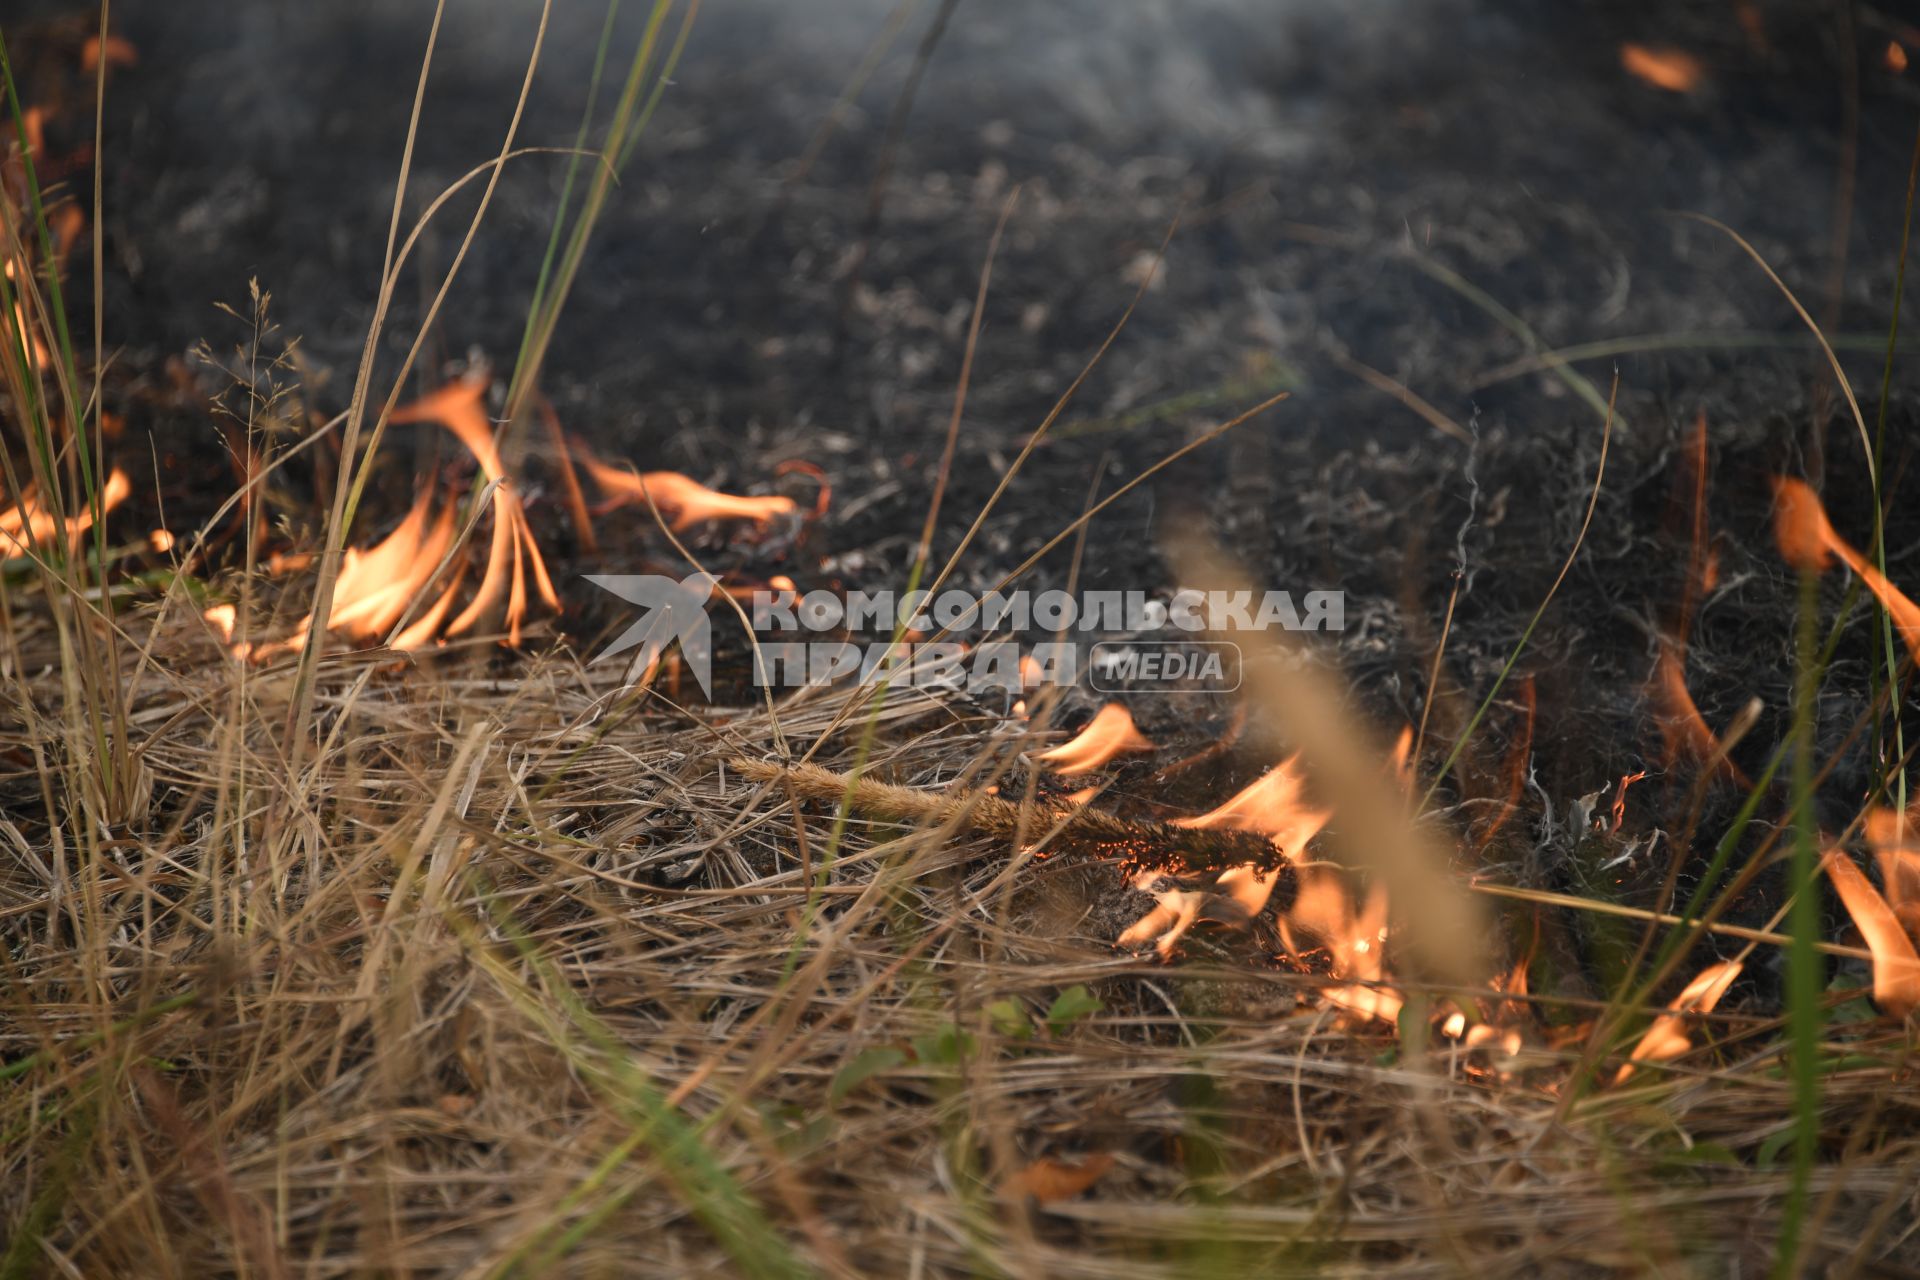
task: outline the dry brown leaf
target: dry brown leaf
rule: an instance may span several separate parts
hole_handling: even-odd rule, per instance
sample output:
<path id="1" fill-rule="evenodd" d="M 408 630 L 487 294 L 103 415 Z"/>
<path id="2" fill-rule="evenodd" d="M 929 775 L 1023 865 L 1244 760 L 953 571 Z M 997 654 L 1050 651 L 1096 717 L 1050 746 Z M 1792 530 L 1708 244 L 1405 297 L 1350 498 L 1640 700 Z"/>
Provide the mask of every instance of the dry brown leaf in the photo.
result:
<path id="1" fill-rule="evenodd" d="M 1038 1159 L 1012 1175 L 1003 1183 L 1002 1194 L 1010 1198 L 1029 1196 L 1043 1204 L 1063 1200 L 1081 1194 L 1097 1182 L 1114 1164 L 1114 1156 L 1110 1153 L 1096 1153 L 1086 1157 L 1076 1164 L 1069 1164 L 1049 1158 Z"/>

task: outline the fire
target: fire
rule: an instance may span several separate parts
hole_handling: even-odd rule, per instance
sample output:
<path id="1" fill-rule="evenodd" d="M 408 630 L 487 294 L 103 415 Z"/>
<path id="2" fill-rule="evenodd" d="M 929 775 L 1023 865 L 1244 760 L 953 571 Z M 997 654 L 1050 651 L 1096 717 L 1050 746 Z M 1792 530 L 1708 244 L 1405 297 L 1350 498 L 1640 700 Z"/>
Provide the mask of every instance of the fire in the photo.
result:
<path id="1" fill-rule="evenodd" d="M 1615 1078 L 1616 1085 L 1631 1077 L 1636 1062 L 1663 1062 L 1679 1058 L 1691 1050 L 1692 1044 L 1686 1030 L 1689 1016 L 1711 1012 L 1744 967 L 1737 961 L 1725 961 L 1710 966 L 1697 975 L 1668 1006 L 1668 1012 L 1655 1020 L 1630 1054 L 1630 1061 L 1622 1066 Z"/>
<path id="2" fill-rule="evenodd" d="M 1902 1018 L 1920 1006 L 1920 956 L 1902 925 L 1901 917 L 1845 853 L 1836 849 L 1827 851 L 1821 863 L 1872 955 L 1874 1001 L 1885 1011 Z"/>
<path id="3" fill-rule="evenodd" d="M 786 496 L 739 496 L 715 491 L 678 472 L 653 472 L 638 474 L 583 457 L 581 463 L 598 486 L 608 494 L 608 501 L 598 509 L 602 512 L 633 504 L 646 505 L 649 495 L 670 528 L 676 533 L 703 522 L 723 520 L 747 520 L 762 528 L 776 518 L 797 512 L 797 504 Z"/>
<path id="4" fill-rule="evenodd" d="M 1342 873 L 1330 867 L 1302 868 L 1298 897 L 1288 916 L 1286 934 L 1290 948 L 1296 949 L 1291 935 L 1296 928 L 1316 937 L 1330 956 L 1333 976 L 1356 985 L 1328 988 L 1324 993 L 1329 1003 L 1363 1020 L 1376 1017 L 1391 1022 L 1397 1019 L 1403 1003 L 1397 991 L 1376 985 L 1385 978 L 1385 945 L 1388 934 L 1388 905 L 1384 888 L 1375 883 L 1358 909 Z"/>
<path id="5" fill-rule="evenodd" d="M 1288 758 L 1219 807 L 1203 815 L 1178 821 L 1177 826 L 1253 831 L 1266 835 L 1289 860 L 1297 860 L 1308 842 L 1319 832 L 1331 815 L 1304 804 L 1305 780 L 1296 756 Z"/>
<path id="6" fill-rule="evenodd" d="M 397 624 L 416 596 L 427 587 L 439 562 L 451 546 L 455 531 L 453 506 L 443 506 L 435 519 L 430 491 L 424 491 L 404 520 L 384 539 L 366 552 L 346 551 L 327 627 L 361 641 L 380 640 Z M 446 589 L 435 604 L 393 641 L 393 647 L 407 651 L 426 643 L 453 601 L 453 587 Z"/>
<path id="7" fill-rule="evenodd" d="M 25 160 L 31 158 L 42 196 L 50 198 L 43 211 L 53 240 L 52 267 L 61 272 L 88 222 L 77 202 L 49 194 L 49 188 L 91 161 L 92 147 L 85 144 L 59 156 L 49 154 L 46 142 L 47 125 L 53 113 L 46 105 L 31 103 L 20 107 L 17 129 L 10 122 L 4 130 L 13 140 L 0 156 L 0 200 L 9 204 L 8 219 L 12 225 L 28 225 L 23 215 L 29 199 Z M 132 64 L 137 58 L 132 44 L 118 37 L 108 36 L 104 44 L 98 36 L 89 37 L 79 52 L 83 71 L 96 71 L 103 57 L 109 66 Z M 50 365 L 52 357 L 38 325 L 30 323 L 23 299 L 16 303 L 11 320 L 15 332 L 25 335 L 24 345 L 29 363 L 36 372 Z M 24 248 L 20 262 L 32 275 L 42 268 L 30 250 Z M 8 280 L 17 280 L 14 259 L 3 264 Z"/>
<path id="8" fill-rule="evenodd" d="M 138 63 L 137 51 L 131 43 L 123 38 L 110 34 L 106 36 L 104 43 L 98 33 L 87 37 L 81 50 L 81 65 L 83 70 L 90 73 L 97 70 L 103 55 L 108 66 L 132 66 Z"/>
<path id="9" fill-rule="evenodd" d="M 1776 543 L 1783 559 L 1796 568 L 1813 573 L 1823 572 L 1831 565 L 1833 545 L 1841 541 L 1831 526 L 1817 495 L 1804 482 L 1786 477 L 1775 477 L 1773 482 L 1776 496 L 1775 523 Z"/>
<path id="10" fill-rule="evenodd" d="M 1920 837 L 1920 813 L 1910 809 L 1905 815 L 1896 810 L 1875 808 L 1868 813 L 1865 823 L 1867 839 L 1879 865 L 1883 890 L 1893 910 L 1909 933 L 1920 938 Z"/>
<path id="11" fill-rule="evenodd" d="M 12 311 L 10 328 L 13 332 L 26 335 L 25 352 L 28 366 L 36 377 L 51 363 L 51 354 L 38 329 L 29 318 L 24 297 L 17 297 Z M 14 261 L 10 259 L 4 263 L 4 272 L 8 281 L 16 281 L 18 277 Z"/>
<path id="12" fill-rule="evenodd" d="M 1121 754 L 1153 751 L 1156 745 L 1138 731 L 1128 710 L 1120 703 L 1112 702 L 1105 705 L 1074 739 L 1036 755 L 1034 759 L 1047 765 L 1055 772 L 1064 776 L 1077 776 L 1095 771 Z"/>
<path id="13" fill-rule="evenodd" d="M 202 617 L 220 633 L 222 643 L 229 644 L 233 641 L 237 619 L 237 608 L 229 602 L 208 607 L 203 613 Z"/>
<path id="14" fill-rule="evenodd" d="M 542 602 L 557 613 L 561 607 L 527 519 L 523 503 L 508 474 L 482 403 L 489 381 L 483 376 L 468 376 L 414 403 L 394 410 L 394 422 L 438 421 L 462 441 L 478 462 L 484 475 L 496 485 L 493 494 L 493 536 L 482 581 L 470 603 L 444 629 L 452 637 L 466 632 L 503 606 L 509 644 L 518 645 L 528 608 L 528 577 Z M 435 563 L 431 558 L 424 566 L 412 565 L 403 570 L 421 587 Z M 445 595 L 428 613 L 437 623 L 451 599 Z M 423 526 L 425 517 L 417 505 L 415 513 Z M 393 551 L 382 565 L 393 567 Z M 345 587 L 345 572 L 336 591 Z M 445 517 L 451 532 L 451 512 Z M 400 601 L 403 610 L 410 595 Z"/>
<path id="15" fill-rule="evenodd" d="M 71 548 L 93 524 L 94 510 L 91 504 L 85 504 L 77 514 L 63 519 L 44 507 L 34 490 L 28 489 L 17 504 L 0 511 L 0 554 L 11 556 L 27 554 L 31 547 L 48 543 L 62 532 Z M 130 494 L 130 482 L 122 471 L 116 467 L 109 475 L 100 493 L 100 508 L 104 513 L 119 505 Z"/>
<path id="16" fill-rule="evenodd" d="M 1403 726 L 1390 759 L 1390 770 L 1401 792 L 1411 795 L 1416 779 L 1412 751 L 1414 743 L 1414 732 L 1412 726 Z"/>
<path id="17" fill-rule="evenodd" d="M 396 649 L 415 650 L 443 638 L 461 635 L 494 618 L 504 618 L 507 644 L 519 645 L 528 613 L 536 600 L 557 613 L 561 606 L 513 477 L 506 464 L 484 405 L 490 379 L 478 372 L 456 380 L 420 400 L 393 410 L 390 420 L 399 423 L 438 422 L 462 442 L 491 483 L 492 533 L 483 573 L 471 599 L 455 613 L 466 564 L 462 557 L 453 577 L 389 643 Z M 426 591 L 434 588 L 439 568 L 456 546 L 455 504 L 442 506 L 436 517 L 432 491 L 423 491 L 404 521 L 373 548 L 346 550 L 326 628 L 360 642 L 383 641 Z M 645 500 L 649 492 L 675 529 L 713 519 L 748 519 L 759 525 L 797 508 L 787 497 L 744 498 L 718 493 L 678 474 L 661 472 L 641 476 L 582 457 L 587 471 L 611 497 L 603 510 Z M 290 571 L 310 564 L 311 556 L 275 552 L 268 560 L 272 572 Z M 260 657 L 303 644 L 312 624 L 309 617 L 290 641 L 259 650 Z M 553 427 L 570 478 L 574 464 L 561 433 Z M 584 514 L 584 504 L 576 502 L 576 515 Z M 780 589 L 793 590 L 790 579 Z"/>
<path id="18" fill-rule="evenodd" d="M 1521 999 L 1505 999 L 1497 1002 L 1491 1019 L 1469 1026 L 1465 1013 L 1457 1011 L 1447 1016 L 1442 1026 L 1442 1034 L 1449 1038 L 1462 1041 L 1464 1047 L 1469 1050 L 1491 1045 L 1509 1057 L 1518 1055 L 1526 1042 L 1522 1028 L 1511 1023 L 1526 1007 Z M 1524 997 L 1528 991 L 1528 962 L 1522 959 L 1505 976 L 1494 979 L 1493 988 L 1512 997 Z"/>
<path id="19" fill-rule="evenodd" d="M 1680 649 L 1669 643 L 1662 643 L 1653 681 L 1653 693 L 1659 708 L 1657 723 L 1664 745 L 1664 759 L 1668 765 L 1683 757 L 1703 764 L 1720 756 L 1721 742 L 1700 712 L 1687 687 Z M 1748 785 L 1745 776 L 1730 760 L 1722 759 L 1719 769 L 1738 785 Z"/>
<path id="20" fill-rule="evenodd" d="M 1904 74 L 1909 64 L 1909 56 L 1904 46 L 1897 40 L 1891 40 L 1884 51 L 1884 64 L 1887 70 L 1896 75 Z"/>
<path id="21" fill-rule="evenodd" d="M 1697 88 L 1704 76 L 1704 69 L 1699 59 L 1683 51 L 1667 47 L 1656 48 L 1633 43 L 1623 43 L 1620 48 L 1620 62 L 1626 71 L 1652 86 L 1676 93 L 1689 92 Z"/>
<path id="22" fill-rule="evenodd" d="M 454 507 L 444 504 L 435 517 L 431 490 L 423 490 L 406 517 L 381 541 L 368 550 L 350 548 L 345 551 L 326 628 L 363 644 L 384 641 L 417 597 L 428 588 L 455 538 Z M 454 603 L 462 575 L 459 571 L 434 602 L 392 639 L 390 647 L 404 651 L 419 650 L 434 641 Z M 259 649 L 257 656 L 265 658 L 301 648 L 313 623 L 310 614 L 286 641 Z M 206 616 L 231 637 L 232 617 L 229 611 L 222 622 L 209 610 Z"/>
<path id="23" fill-rule="evenodd" d="M 1526 713 L 1510 746 L 1503 768 L 1508 788 L 1492 821 L 1478 840 L 1478 851 L 1482 852 L 1491 847 L 1511 818 L 1518 810 L 1528 775 L 1537 709 L 1537 692 L 1534 679 L 1529 675 L 1519 683 L 1518 692 Z"/>
<path id="24" fill-rule="evenodd" d="M 1648 776 L 1645 770 L 1621 776 L 1610 813 L 1610 822 L 1607 828 L 1608 834 L 1617 834 L 1624 823 L 1626 815 L 1626 800 L 1628 791 L 1634 783 L 1644 780 Z"/>
<path id="25" fill-rule="evenodd" d="M 1297 863 L 1308 844 L 1331 816 L 1304 803 L 1304 777 L 1291 757 L 1210 813 L 1178 822 L 1181 826 L 1255 831 L 1266 836 L 1288 861 Z M 1160 904 L 1125 931 L 1118 944 L 1128 948 L 1151 940 L 1164 958 L 1199 918 L 1210 897 L 1223 897 L 1248 919 L 1265 907 L 1280 873 L 1262 874 L 1249 864 L 1222 872 L 1210 893 L 1178 888 L 1159 888 L 1160 876 L 1149 871 L 1135 879 L 1136 887 L 1157 896 Z"/>
<path id="26" fill-rule="evenodd" d="M 1815 574 L 1825 569 L 1835 555 L 1855 573 L 1883 605 L 1908 648 L 1920 657 L 1920 608 L 1834 530 L 1817 495 L 1802 481 L 1776 476 L 1776 539 L 1783 558 L 1795 567 Z"/>

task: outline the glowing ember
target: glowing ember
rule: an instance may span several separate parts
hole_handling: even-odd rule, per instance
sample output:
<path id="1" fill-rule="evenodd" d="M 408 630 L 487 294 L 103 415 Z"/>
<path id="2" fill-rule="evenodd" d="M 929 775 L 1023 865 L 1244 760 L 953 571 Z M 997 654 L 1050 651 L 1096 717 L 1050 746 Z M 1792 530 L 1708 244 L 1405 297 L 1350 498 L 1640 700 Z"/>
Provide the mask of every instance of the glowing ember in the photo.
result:
<path id="1" fill-rule="evenodd" d="M 1704 75 L 1702 64 L 1693 55 L 1667 47 L 1656 48 L 1633 43 L 1624 43 L 1620 49 L 1621 66 L 1637 78 L 1655 87 L 1678 93 L 1688 92 L 1698 87 Z"/>
<path id="2" fill-rule="evenodd" d="M 1909 56 L 1904 46 L 1897 39 L 1889 42 L 1884 53 L 1884 64 L 1887 70 L 1896 75 L 1903 74 L 1909 65 Z"/>
<path id="3" fill-rule="evenodd" d="M 1520 1000 L 1499 1000 L 1491 1019 L 1469 1025 L 1465 1013 L 1456 1011 L 1447 1017 L 1442 1026 L 1442 1034 L 1451 1039 L 1460 1040 L 1464 1048 L 1472 1050 L 1490 1046 L 1509 1057 L 1518 1055 L 1526 1039 L 1520 1026 L 1513 1024 L 1525 1008 Z M 1508 973 L 1492 982 L 1495 989 L 1513 996 L 1524 997 L 1528 990 L 1527 962 L 1523 960 Z"/>
<path id="4" fill-rule="evenodd" d="M 1049 766 L 1053 771 L 1064 776 L 1077 776 L 1095 771 L 1122 753 L 1154 751 L 1156 745 L 1137 731 L 1130 714 L 1124 706 L 1116 702 L 1106 704 L 1074 739 L 1036 755 L 1034 759 Z"/>
<path id="5" fill-rule="evenodd" d="M 797 505 L 792 499 L 777 495 L 752 497 L 726 494 L 708 488 L 682 474 L 671 472 L 633 473 L 584 457 L 581 463 L 598 486 L 610 496 L 601 512 L 632 504 L 647 505 L 649 495 L 672 531 L 678 532 L 700 523 L 721 520 L 747 520 L 762 528 L 776 518 L 797 512 Z"/>
<path id="6" fill-rule="evenodd" d="M 485 571 L 474 598 L 445 628 L 445 635 L 456 636 L 470 630 L 503 606 L 509 644 L 518 644 L 528 608 L 527 580 L 530 575 L 539 598 L 556 613 L 561 607 L 529 526 L 521 500 L 508 475 L 483 404 L 488 379 L 471 376 L 452 383 L 417 402 L 396 409 L 391 419 L 396 422 L 437 421 L 451 432 L 472 452 L 486 478 L 496 484 L 492 497 L 493 533 Z M 437 618 L 450 602 L 445 595 L 428 613 Z M 417 585 L 424 585 L 425 578 L 417 575 Z M 424 566 L 428 576 L 434 565 Z"/>
<path id="7" fill-rule="evenodd" d="M 1816 573 L 1825 569 L 1836 555 L 1854 572 L 1883 605 L 1909 650 L 1920 656 L 1920 607 L 1877 571 L 1871 563 L 1833 530 L 1818 496 L 1802 481 L 1776 476 L 1776 540 L 1783 558 L 1796 568 Z"/>
<path id="8" fill-rule="evenodd" d="M 1655 1020 L 1630 1054 L 1630 1061 L 1622 1066 L 1615 1078 L 1616 1085 L 1630 1078 L 1636 1062 L 1661 1062 L 1675 1060 L 1690 1051 L 1692 1043 L 1687 1033 L 1688 1016 L 1711 1012 L 1744 967 L 1737 961 L 1726 961 L 1711 965 L 1694 978 L 1668 1006 L 1668 1012 Z"/>
<path id="9" fill-rule="evenodd" d="M 1625 821 L 1627 792 L 1634 783 L 1645 779 L 1647 775 L 1644 770 L 1631 774 L 1622 776 L 1611 808 L 1611 819 L 1608 834 L 1617 834 Z"/>
<path id="10" fill-rule="evenodd" d="M 0 555 L 25 555 L 34 545 L 45 545 L 63 532 L 71 548 L 93 524 L 94 512 L 91 504 L 84 505 L 77 514 L 63 519 L 44 507 L 33 490 L 29 489 L 15 505 L 0 511 Z M 100 510 L 109 511 L 123 502 L 130 492 L 130 483 L 125 474 L 116 468 L 109 475 L 100 495 Z"/>
<path id="11" fill-rule="evenodd" d="M 1920 958 L 1894 910 L 1847 855 L 1838 850 L 1828 850 L 1821 863 L 1872 955 L 1874 1001 L 1886 1012 L 1902 1018 L 1920 1006 Z"/>

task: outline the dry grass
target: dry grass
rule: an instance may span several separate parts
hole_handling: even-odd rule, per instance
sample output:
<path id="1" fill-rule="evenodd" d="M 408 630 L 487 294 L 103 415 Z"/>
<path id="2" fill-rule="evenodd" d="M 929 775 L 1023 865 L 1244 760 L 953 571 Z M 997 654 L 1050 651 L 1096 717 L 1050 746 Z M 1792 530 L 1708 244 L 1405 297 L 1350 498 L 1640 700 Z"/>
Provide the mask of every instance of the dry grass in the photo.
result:
<path id="1" fill-rule="evenodd" d="M 1383 1025 L 1352 1027 L 1314 998 L 1322 979 L 1201 944 L 1171 967 L 1112 951 L 1113 922 L 1138 904 L 1113 866 L 1065 855 L 1037 862 L 1015 842 L 853 818 L 829 866 L 834 807 L 729 774 L 728 758 L 765 756 L 772 734 L 765 710 L 693 717 L 556 652 L 502 669 L 479 647 L 416 666 L 376 652 L 323 662 L 316 697 L 325 744 L 298 783 L 284 769 L 291 670 L 251 670 L 224 657 L 194 612 L 175 604 L 158 622 L 160 661 L 126 675 L 145 803 L 117 830 L 46 823 L 28 802 L 35 760 L 58 762 L 61 743 L 8 729 L 6 936 L 4 1205 L 14 1274 L 179 1275 L 777 1273 L 1213 1274 L 1254 1267 L 1332 1273 L 1679 1269 L 1716 1257 L 1765 1258 L 1764 1221 L 1788 1190 L 1778 1136 L 1791 1128 L 1777 1026 L 1754 1018 L 1716 1018 L 1717 1047 L 1556 1112 L 1576 1051 L 1547 1029 L 1584 1011 L 1543 1001 L 1514 1060 L 1399 1044 Z M 1846 1058 L 1825 1078 L 1813 1250 L 1827 1259 L 1898 1251 L 1919 1158 L 1900 1033 L 1844 1023 Z M 872 770 L 912 787 L 999 771 L 1022 743 L 995 718 L 956 701 L 897 691 L 881 715 Z M 1089 1190 L 1042 1205 L 1006 1188 L 1019 1170 L 1106 1153 L 1115 1162 Z M 785 741 L 810 745 L 835 725 L 849 692 L 813 691 L 779 708 Z M 51 630 L 22 608 L 9 638 L 12 671 L 48 659 Z M 1046 1024 L 1058 995 L 1080 984 L 1101 1007 Z M 817 761 L 848 764 L 854 734 L 823 741 Z"/>

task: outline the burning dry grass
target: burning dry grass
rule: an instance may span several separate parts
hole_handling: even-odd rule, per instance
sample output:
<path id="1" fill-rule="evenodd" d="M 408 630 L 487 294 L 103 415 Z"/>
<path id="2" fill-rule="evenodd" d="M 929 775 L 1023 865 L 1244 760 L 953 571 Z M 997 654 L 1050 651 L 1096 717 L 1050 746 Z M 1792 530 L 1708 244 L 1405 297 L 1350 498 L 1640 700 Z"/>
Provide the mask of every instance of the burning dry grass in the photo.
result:
<path id="1" fill-rule="evenodd" d="M 1327 959 L 1303 932 L 1298 963 L 1246 965 L 1234 933 L 1189 935 L 1180 965 L 1114 951 L 1117 923 L 1152 900 L 1126 891 L 1110 850 L 1055 835 L 1062 813 L 1031 809 L 1018 832 L 973 816 L 1036 743 L 970 703 L 900 689 L 879 713 L 870 774 L 933 806 L 859 793 L 836 839 L 850 690 L 811 690 L 778 708 L 782 741 L 815 744 L 827 783 L 729 763 L 773 752 L 765 710 L 689 717 L 558 652 L 500 675 L 452 658 L 417 667 L 378 650 L 328 658 L 317 696 L 324 747 L 299 778 L 282 765 L 292 674 L 223 655 L 188 607 L 165 614 L 124 620 L 170 660 L 129 664 L 127 709 L 142 735 L 140 816 L 113 831 L 31 822 L 32 795 L 61 787 L 55 744 L 16 727 L 4 735 L 11 869 L 0 893 L 6 945 L 6 1197 L 15 1271 L 142 1275 L 752 1273 L 1214 1274 L 1254 1267 L 1365 1273 L 1577 1265 L 1635 1273 L 1753 1249 L 1746 1223 L 1777 1208 L 1788 1180 L 1776 1157 L 1788 1097 L 1774 1026 L 1685 995 L 1641 1044 L 1632 1081 L 1566 1103 L 1587 1007 L 1491 987 L 1485 994 L 1503 1037 L 1398 1037 L 1386 1021 L 1408 997 L 1433 1010 L 1456 992 L 1379 984 L 1385 955 Z M 1919 1150 L 1892 1135 L 1911 1126 L 1904 1035 L 1867 1022 L 1846 1030 L 1848 1060 L 1825 1079 L 1823 1123 L 1838 1153 L 1815 1172 L 1817 1253 L 1840 1256 L 1906 1203 Z M 1285 918 L 1318 937 L 1387 940 L 1378 896 L 1358 905 L 1320 868 Z M 21 610 L 10 639 L 20 661 L 46 653 L 50 628 Z"/>
<path id="2" fill-rule="evenodd" d="M 496 419 L 478 373 L 369 421 L 438 423 L 460 440 L 483 485 L 469 501 L 429 480 L 387 534 L 352 547 L 342 518 L 373 460 L 349 448 L 322 554 L 314 612 L 282 638 L 257 641 L 249 580 L 237 607 L 170 585 L 117 603 L 89 574 L 111 564 L 101 520 L 128 487 L 118 470 L 88 493 L 77 369 L 35 281 L 20 200 L 0 199 L 17 273 L 7 394 L 14 413 L 58 385 L 27 426 L 43 457 L 0 519 L 0 548 L 31 563 L 0 583 L 0 674 L 18 713 L 0 720 L 0 1212 L 10 1227 L 0 1275 L 1057 1274 L 1674 1272 L 1764 1265 L 1774 1242 L 1751 1231 L 1791 1200 L 1796 1077 L 1780 1024 L 1728 994 L 1786 938 L 1767 929 L 1687 924 L 1745 944 L 1731 961 L 1663 951 L 1642 991 L 1636 957 L 1611 1001 L 1545 986 L 1468 890 L 1467 843 L 1422 806 L 1424 721 L 1389 750 L 1353 717 L 1339 679 L 1278 650 L 1257 662 L 1234 727 L 1277 764 L 1179 815 L 1127 812 L 1106 793 L 1128 761 L 1179 752 L 1152 780 L 1190 773 L 1231 744 L 1165 740 L 1110 703 L 1069 740 L 954 694 L 813 687 L 748 710 L 697 709 L 559 646 L 511 657 L 532 612 L 562 607 L 500 438 L 531 401 L 519 377 Z M 1907 1014 L 1915 1005 L 1915 869 L 1902 814 L 1863 814 L 1882 889 L 1837 847 L 1824 866 L 1869 948 L 1824 947 L 1873 964 L 1875 1008 L 1846 988 L 1828 995 L 1803 1247 L 1814 1264 L 1902 1249 L 1919 1161 Z M 586 457 L 544 411 L 583 540 L 590 512 L 570 452 L 608 510 L 640 505 L 670 534 L 718 519 L 758 528 L 798 513 L 788 497 L 738 497 Z M 1810 490 L 1782 483 L 1780 547 L 1810 573 L 1838 556 L 1915 640 L 1911 601 L 1833 529 Z M 1668 756 L 1744 784 L 1686 687 L 1686 608 L 1653 683 Z M 1675 916 L 1510 885 L 1481 884 L 1529 905 L 1675 925 Z M 1531 691 L 1499 811 L 1482 844 L 1516 811 L 1534 723 Z M 1173 549 L 1189 579 L 1226 584 L 1232 569 L 1198 541 Z M 1699 72 L 1652 53 L 1629 70 L 1680 92 Z M 46 264 L 49 292 L 78 227 L 70 217 Z M 1618 835 L 1628 777 L 1596 831 Z M 1697 529 L 1690 592 L 1707 576 Z M 364 369 L 349 435 L 370 405 Z"/>

